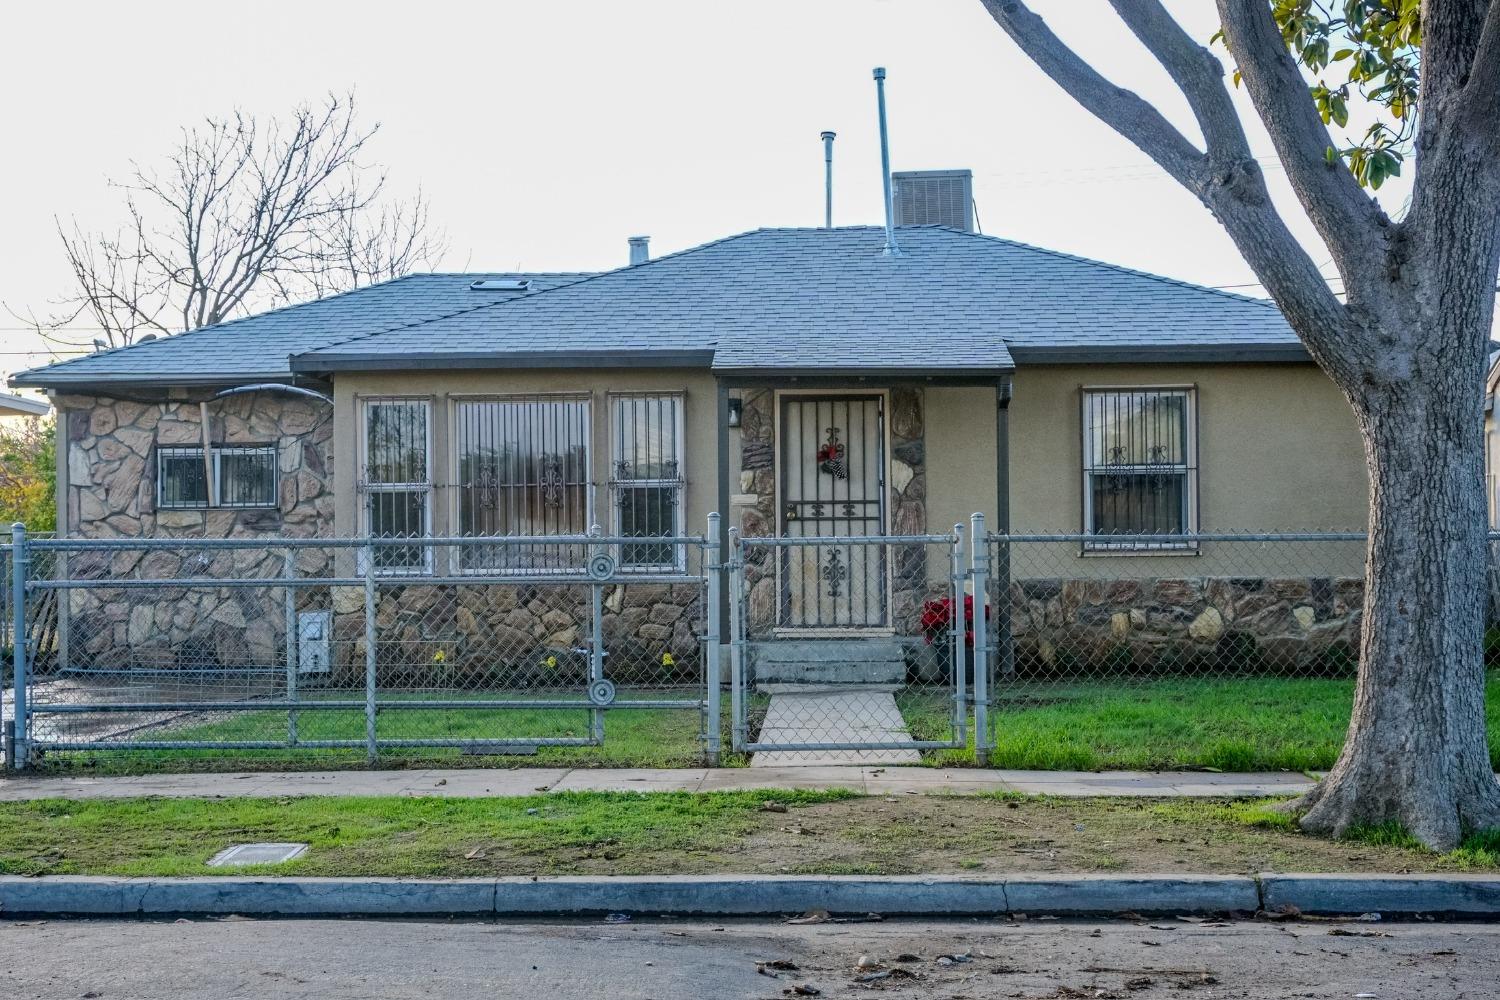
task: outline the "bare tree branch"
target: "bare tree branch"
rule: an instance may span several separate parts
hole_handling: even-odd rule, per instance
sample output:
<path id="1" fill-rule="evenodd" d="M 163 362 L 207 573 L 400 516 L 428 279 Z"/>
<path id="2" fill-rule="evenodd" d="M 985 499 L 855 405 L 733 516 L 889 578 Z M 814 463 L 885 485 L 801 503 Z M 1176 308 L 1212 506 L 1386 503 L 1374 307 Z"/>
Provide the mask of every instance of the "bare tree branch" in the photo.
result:
<path id="1" fill-rule="evenodd" d="M 1303 208 L 1325 242 L 1352 290 L 1359 277 L 1380 269 L 1384 229 L 1390 223 L 1378 204 L 1363 191 L 1354 177 L 1337 158 L 1326 156 L 1334 146 L 1309 94 L 1308 85 L 1286 45 L 1265 0 L 1217 0 L 1224 34 L 1248 93 L 1264 123 Z"/>
<path id="2" fill-rule="evenodd" d="M 1311 258 L 1292 235 L 1272 203 L 1258 163 L 1252 158 L 1222 80 L 1222 68 L 1210 52 L 1190 40 L 1155 0 L 1114 0 L 1122 17 L 1183 90 L 1208 141 L 1208 153 L 1199 152 L 1156 109 L 1131 92 L 1115 86 L 1075 54 L 1021 0 L 981 0 L 988 11 L 1033 61 L 1087 110 L 1135 144 L 1203 202 L 1214 213 L 1297 330 L 1314 358 L 1352 379 L 1360 377 L 1340 351 L 1349 332 L 1349 318 Z"/>
<path id="3" fill-rule="evenodd" d="M 1104 123 L 1135 144 L 1181 184 L 1195 190 L 1207 175 L 1207 158 L 1150 104 L 1134 93 L 1111 83 L 1057 38 L 1043 20 L 1018 0 L 981 0 L 996 22 L 1048 76 Z"/>
<path id="4" fill-rule="evenodd" d="M 390 278 L 436 262 L 446 249 L 420 193 L 410 202 L 384 203 L 384 173 L 360 161 L 378 126 L 360 128 L 353 97 L 330 96 L 320 107 L 298 106 L 287 119 L 264 122 L 240 111 L 183 130 L 170 156 L 159 166 L 132 165 L 132 178 L 121 184 L 131 225 L 114 237 L 84 233 L 75 223 L 70 232 L 58 228 L 78 289 L 51 321 L 56 327 L 87 314 L 103 328 L 108 345 L 128 344 L 145 332 L 168 333 L 218 323 L 258 306 L 281 305 Z"/>
<path id="5" fill-rule="evenodd" d="M 1112 5 L 1124 23 L 1166 70 L 1186 98 L 1204 135 L 1209 158 L 1219 170 L 1254 158 L 1238 114 L 1224 84 L 1224 68 L 1213 53 L 1193 40 L 1157 0 L 1111 0 Z"/>

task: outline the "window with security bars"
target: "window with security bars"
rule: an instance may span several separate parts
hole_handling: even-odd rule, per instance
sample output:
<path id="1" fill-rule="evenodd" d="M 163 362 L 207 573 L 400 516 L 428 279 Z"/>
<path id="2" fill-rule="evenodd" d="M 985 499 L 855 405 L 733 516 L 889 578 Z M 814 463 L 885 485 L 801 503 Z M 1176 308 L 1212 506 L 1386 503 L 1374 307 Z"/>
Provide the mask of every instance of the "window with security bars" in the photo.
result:
<path id="1" fill-rule="evenodd" d="M 1090 549 L 1187 548 L 1188 540 L 1132 540 L 1129 536 L 1168 536 L 1195 533 L 1197 481 L 1194 390 L 1190 388 L 1086 389 L 1083 393 L 1084 520 L 1086 533 L 1099 538 L 1088 545 Z"/>
<path id="2" fill-rule="evenodd" d="M 368 399 L 363 402 L 362 446 L 363 466 L 359 484 L 363 497 L 366 534 L 374 538 L 418 538 L 430 535 L 430 405 L 426 399 Z M 375 570 L 386 573 L 423 573 L 430 569 L 430 547 L 423 545 L 385 545 L 372 547 Z"/>
<path id="3" fill-rule="evenodd" d="M 272 508 L 277 506 L 277 448 L 273 445 L 239 446 L 219 445 L 211 449 L 209 463 L 205 464 L 202 447 L 162 447 L 157 450 L 157 505 L 159 509 L 194 509 L 215 506 L 230 508 Z M 209 488 L 208 466 L 212 467 L 218 497 L 213 497 Z"/>
<path id="4" fill-rule="evenodd" d="M 509 396 L 461 400 L 453 406 L 458 467 L 457 516 L 459 532 L 466 536 L 499 537 L 537 537 L 586 534 L 590 525 L 590 401 L 586 395 Z M 501 546 L 467 546 L 460 552 L 461 568 L 471 571 L 581 571 L 586 553 L 583 545 L 514 544 Z"/>
<path id="5" fill-rule="evenodd" d="M 682 468 L 683 396 L 677 393 L 616 394 L 610 397 L 610 495 L 613 512 L 613 533 L 618 537 L 647 539 L 680 537 L 683 533 L 683 487 Z M 680 548 L 671 542 L 624 542 L 619 549 L 620 567 L 640 570 L 678 567 Z"/>

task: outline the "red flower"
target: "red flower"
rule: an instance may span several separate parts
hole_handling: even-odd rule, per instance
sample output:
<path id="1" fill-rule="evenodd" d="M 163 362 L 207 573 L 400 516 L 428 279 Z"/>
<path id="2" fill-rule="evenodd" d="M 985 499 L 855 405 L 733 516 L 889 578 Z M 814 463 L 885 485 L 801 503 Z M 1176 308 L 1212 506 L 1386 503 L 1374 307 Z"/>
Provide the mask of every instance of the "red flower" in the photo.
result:
<path id="1" fill-rule="evenodd" d="M 939 599 L 929 600 L 923 604 L 919 621 L 925 640 L 929 644 L 944 637 L 955 625 L 954 602 L 952 598 L 946 597 Z M 974 597 L 966 594 L 963 603 L 964 623 L 966 627 L 964 633 L 966 643 L 972 646 L 974 641 Z"/>

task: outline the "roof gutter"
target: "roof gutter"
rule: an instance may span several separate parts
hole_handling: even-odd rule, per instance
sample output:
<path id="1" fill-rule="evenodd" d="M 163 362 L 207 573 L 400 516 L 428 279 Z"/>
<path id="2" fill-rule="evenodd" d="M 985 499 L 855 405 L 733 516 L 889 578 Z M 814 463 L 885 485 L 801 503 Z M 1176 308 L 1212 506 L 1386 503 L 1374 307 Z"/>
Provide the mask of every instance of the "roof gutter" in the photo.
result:
<path id="1" fill-rule="evenodd" d="M 1210 344 L 1188 345 L 1129 345 L 1113 346 L 1083 345 L 1048 347 L 1032 347 L 1010 343 L 1007 348 L 1018 365 L 1071 364 L 1133 364 L 1210 363 L 1310 363 L 1312 359 L 1302 344 Z"/>

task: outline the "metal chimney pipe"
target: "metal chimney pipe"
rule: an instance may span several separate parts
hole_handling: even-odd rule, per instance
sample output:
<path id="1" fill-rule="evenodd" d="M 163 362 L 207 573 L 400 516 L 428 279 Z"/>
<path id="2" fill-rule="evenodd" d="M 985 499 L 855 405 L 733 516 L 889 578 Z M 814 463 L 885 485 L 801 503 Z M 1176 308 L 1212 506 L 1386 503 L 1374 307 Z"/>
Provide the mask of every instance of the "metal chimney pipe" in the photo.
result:
<path id="1" fill-rule="evenodd" d="M 832 149 L 836 133 L 832 131 L 823 131 L 820 136 L 824 145 L 825 171 L 825 228 L 832 228 L 833 194 Z"/>
<path id="2" fill-rule="evenodd" d="M 894 211 L 889 153 L 884 84 L 886 72 L 883 67 L 876 67 L 873 72 L 877 90 L 883 191 L 884 199 L 886 241 L 883 253 L 887 256 L 900 256 L 900 251 L 895 238 L 894 225 Z"/>
<path id="3" fill-rule="evenodd" d="M 649 260 L 649 236 L 634 236 L 628 238 L 629 252 L 629 265 L 643 264 Z"/>

